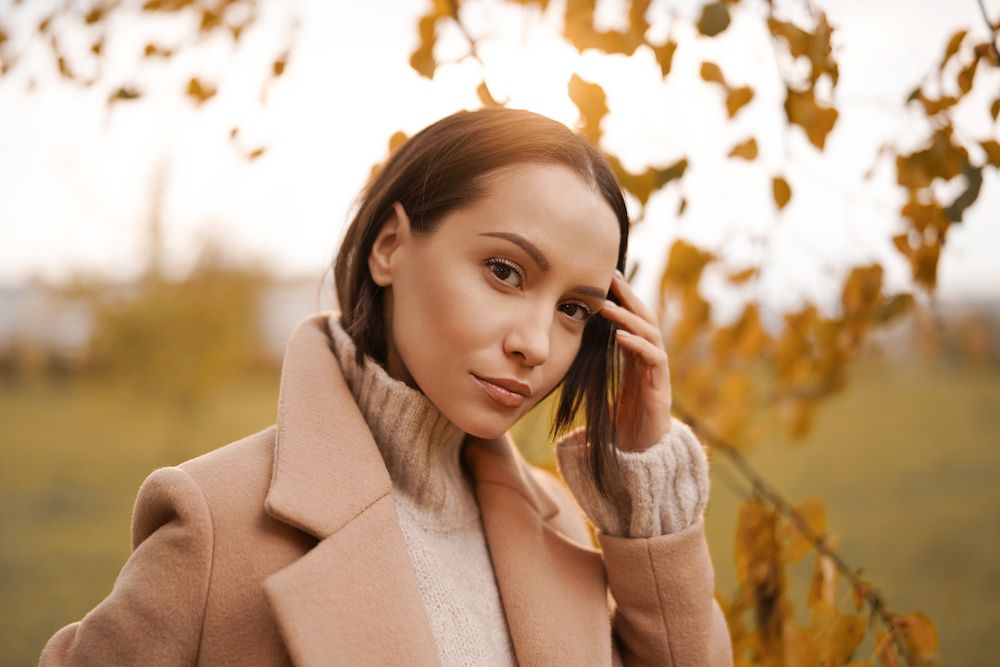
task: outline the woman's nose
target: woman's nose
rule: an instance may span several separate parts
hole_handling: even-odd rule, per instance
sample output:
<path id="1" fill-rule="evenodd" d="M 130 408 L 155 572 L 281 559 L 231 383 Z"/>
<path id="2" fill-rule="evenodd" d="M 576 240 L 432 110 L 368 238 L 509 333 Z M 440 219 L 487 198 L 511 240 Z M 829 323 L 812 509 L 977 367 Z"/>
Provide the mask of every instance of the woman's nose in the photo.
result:
<path id="1" fill-rule="evenodd" d="M 540 365 L 545 362 L 549 355 L 550 343 L 551 319 L 532 314 L 513 325 L 505 339 L 504 347 L 507 354 L 517 357 L 524 364 L 532 367 Z"/>

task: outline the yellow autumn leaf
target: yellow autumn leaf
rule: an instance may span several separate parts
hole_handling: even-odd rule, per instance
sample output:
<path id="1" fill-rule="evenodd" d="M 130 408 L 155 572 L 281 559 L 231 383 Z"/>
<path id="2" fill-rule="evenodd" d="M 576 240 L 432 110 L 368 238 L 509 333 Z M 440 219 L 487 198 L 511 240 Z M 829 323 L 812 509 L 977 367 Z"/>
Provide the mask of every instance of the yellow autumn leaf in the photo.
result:
<path id="1" fill-rule="evenodd" d="M 779 210 L 783 210 L 789 202 L 792 194 L 790 186 L 786 179 L 780 176 L 776 176 L 772 178 L 772 190 L 773 198 Z"/>
<path id="2" fill-rule="evenodd" d="M 201 104 L 214 96 L 217 92 L 217 88 L 209 84 L 202 83 L 198 78 L 194 77 L 189 80 L 187 88 L 187 95 L 196 101 L 197 104 Z"/>
<path id="3" fill-rule="evenodd" d="M 769 342 L 770 337 L 763 327 L 761 322 L 759 304 L 751 300 L 745 305 L 740 317 L 733 324 L 736 335 L 735 344 L 737 353 L 745 359 L 755 359 Z"/>
<path id="4" fill-rule="evenodd" d="M 922 233 L 928 229 L 933 229 L 940 233 L 945 232 L 950 224 L 943 209 L 937 202 L 933 202 L 925 204 L 911 199 L 900 210 L 901 215 L 910 221 L 914 229 Z"/>
<path id="5" fill-rule="evenodd" d="M 788 406 L 789 416 L 789 434 L 793 440 L 800 440 L 806 436 L 810 431 L 816 408 L 816 400 L 809 398 L 798 398 L 790 401 Z"/>
<path id="6" fill-rule="evenodd" d="M 569 96 L 580 112 L 583 123 L 581 131 L 592 143 L 598 143 L 601 133 L 601 123 L 608 110 L 606 102 L 606 95 L 602 87 L 598 84 L 586 81 L 574 73 L 569 81 L 568 88 Z"/>
<path id="7" fill-rule="evenodd" d="M 733 441 L 737 439 L 745 428 L 750 415 L 750 407 L 752 403 L 748 378 L 740 377 L 741 372 L 729 376 L 720 384 L 716 397 L 717 412 L 707 421 L 712 431 L 728 441 Z"/>
<path id="8" fill-rule="evenodd" d="M 669 40 L 662 45 L 654 47 L 653 51 L 664 78 L 670 73 L 672 66 L 672 61 L 678 45 L 674 40 Z"/>
<path id="9" fill-rule="evenodd" d="M 842 614 L 830 605 L 818 604 L 811 609 L 812 624 L 811 628 L 817 645 L 819 663 L 825 665 L 842 665 L 848 661 L 864 637 L 868 625 L 864 617 L 851 614 Z"/>
<path id="10" fill-rule="evenodd" d="M 789 562 L 796 562 L 812 548 L 811 543 L 799 527 L 793 520 L 789 519 L 782 527 L 781 535 L 783 546 L 783 559 Z M 815 535 L 822 537 L 826 531 L 826 519 L 825 508 L 821 500 L 815 496 L 805 500 L 794 509 L 805 522 L 808 529 Z"/>
<path id="11" fill-rule="evenodd" d="M 979 62 L 979 58 L 975 58 L 959 71 L 956 77 L 956 82 L 960 91 L 960 96 L 963 96 L 972 90 L 977 68 Z"/>
<path id="12" fill-rule="evenodd" d="M 486 84 L 484 80 L 477 86 L 476 90 L 477 96 L 483 105 L 487 107 L 501 107 L 502 105 L 496 101 Z"/>
<path id="13" fill-rule="evenodd" d="M 790 53 L 794 58 L 806 56 L 810 53 L 812 41 L 812 35 L 791 23 L 779 20 L 772 17 L 767 20 L 768 27 L 773 36 L 783 38 L 787 45 Z"/>
<path id="14" fill-rule="evenodd" d="M 407 135 L 401 131 L 396 131 L 391 136 L 388 143 L 389 151 L 390 154 L 394 152 L 408 140 Z"/>
<path id="15" fill-rule="evenodd" d="M 668 257 L 667 265 L 664 271 L 664 287 L 672 287 L 681 289 L 688 285 L 696 285 L 700 279 L 704 267 L 715 258 L 713 254 L 688 243 L 682 239 L 677 239 L 671 246 Z"/>
<path id="16" fill-rule="evenodd" d="M 429 79 L 433 78 L 437 66 L 433 56 L 433 51 L 436 39 L 436 29 L 438 14 L 435 10 L 419 19 L 418 26 L 419 41 L 417 47 L 410 57 L 409 64 L 417 73 Z"/>
<path id="17" fill-rule="evenodd" d="M 700 33 L 706 36 L 713 37 L 725 30 L 728 26 L 730 22 L 730 14 L 726 2 L 722 0 L 705 4 L 702 9 L 702 13 L 698 21 L 697 26 Z"/>
<path id="18" fill-rule="evenodd" d="M 884 303 L 877 313 L 875 317 L 876 322 L 883 323 L 890 321 L 906 313 L 911 311 L 915 303 L 913 296 L 908 293 L 900 293 L 893 296 Z"/>
<path id="19" fill-rule="evenodd" d="M 272 75 L 276 78 L 282 76 L 287 65 L 287 61 L 289 56 L 289 52 L 285 50 L 272 64 Z"/>
<path id="20" fill-rule="evenodd" d="M 638 41 L 642 41 L 650 26 L 646 19 L 646 15 L 652 0 L 631 0 L 628 13 L 629 23 L 629 27 L 628 34 Z"/>
<path id="21" fill-rule="evenodd" d="M 89 25 L 92 25 L 97 23 L 104 19 L 107 13 L 112 8 L 109 6 L 96 5 L 84 16 L 84 22 Z"/>
<path id="22" fill-rule="evenodd" d="M 897 182 L 906 189 L 915 190 L 929 186 L 933 180 L 938 179 L 946 181 L 962 173 L 963 164 L 969 163 L 968 151 L 964 147 L 953 142 L 953 132 L 949 126 L 934 131 L 929 145 L 908 155 L 897 155 L 896 160 Z"/>
<path id="23" fill-rule="evenodd" d="M 756 577 L 761 575 L 759 568 L 755 567 L 755 563 L 773 561 L 778 557 L 776 535 L 777 516 L 775 511 L 758 501 L 748 500 L 741 505 L 737 521 L 734 558 L 738 580 L 743 583 L 749 583 Z"/>
<path id="24" fill-rule="evenodd" d="M 853 268 L 849 274 L 842 289 L 841 300 L 845 318 L 862 316 L 882 302 L 882 286 L 884 270 L 878 263 Z"/>
<path id="25" fill-rule="evenodd" d="M 135 88 L 128 86 L 123 86 L 118 88 L 109 95 L 108 102 L 109 105 L 119 101 L 129 101 L 137 99 L 141 96 L 141 93 Z"/>
<path id="26" fill-rule="evenodd" d="M 962 42 L 967 34 L 967 30 L 960 30 L 951 35 L 947 44 L 944 55 L 939 65 L 939 71 L 944 69 L 948 62 L 958 51 Z"/>
<path id="27" fill-rule="evenodd" d="M 726 277 L 728 281 L 734 284 L 741 284 L 746 282 L 757 275 L 760 267 L 749 267 L 749 268 L 730 274 Z"/>
<path id="28" fill-rule="evenodd" d="M 750 87 L 742 86 L 728 91 L 726 101 L 727 113 L 729 118 L 733 118 L 741 108 L 750 102 L 754 96 L 754 91 Z"/>
<path id="29" fill-rule="evenodd" d="M 1000 143 L 992 139 L 980 143 L 980 145 L 986 153 L 987 160 L 992 166 L 1000 168 Z"/>
<path id="30" fill-rule="evenodd" d="M 717 83 L 724 86 L 727 85 L 720 67 L 716 63 L 709 61 L 702 61 L 700 69 L 700 77 L 707 82 Z"/>
<path id="31" fill-rule="evenodd" d="M 809 630 L 801 628 L 791 622 L 784 624 L 782 637 L 783 649 L 783 667 L 814 667 L 817 663 L 817 652 L 812 634 Z"/>
<path id="32" fill-rule="evenodd" d="M 825 107 L 817 103 L 812 90 L 798 91 L 788 88 L 784 107 L 789 122 L 799 126 L 804 130 L 810 142 L 821 150 L 825 147 L 825 143 L 827 136 L 834 126 L 839 115 L 837 110 L 831 107 Z"/>
<path id="33" fill-rule="evenodd" d="M 905 256 L 909 257 L 912 252 L 909 242 L 908 234 L 904 233 L 893 236 L 891 240 L 898 251 Z"/>
<path id="34" fill-rule="evenodd" d="M 619 181 L 621 187 L 632 194 L 643 204 L 647 202 L 652 193 L 658 190 L 668 183 L 681 178 L 687 169 L 688 163 L 686 159 L 682 158 L 664 168 L 650 167 L 643 172 L 638 174 L 630 172 L 624 168 L 619 159 L 609 154 L 606 158 Z"/>
<path id="35" fill-rule="evenodd" d="M 932 291 L 936 285 L 936 272 L 941 246 L 940 240 L 932 244 L 922 243 L 914 248 L 910 256 L 911 268 L 911 274 L 916 281 Z"/>
<path id="36" fill-rule="evenodd" d="M 934 654 L 937 648 L 938 642 L 937 632 L 935 626 L 925 614 L 917 612 L 894 618 L 894 622 L 901 628 L 915 652 L 922 657 Z"/>
<path id="37" fill-rule="evenodd" d="M 698 291 L 697 284 L 689 284 L 681 289 L 682 314 L 680 319 L 675 326 L 671 333 L 671 341 L 675 349 L 681 351 L 685 350 L 705 327 L 709 321 L 711 306 Z M 670 285 L 665 280 L 661 280 L 661 294 Z"/>
<path id="38" fill-rule="evenodd" d="M 729 152 L 728 157 L 740 158 L 749 161 L 756 159 L 758 155 L 758 148 L 755 138 L 751 137 L 733 147 L 731 151 Z"/>

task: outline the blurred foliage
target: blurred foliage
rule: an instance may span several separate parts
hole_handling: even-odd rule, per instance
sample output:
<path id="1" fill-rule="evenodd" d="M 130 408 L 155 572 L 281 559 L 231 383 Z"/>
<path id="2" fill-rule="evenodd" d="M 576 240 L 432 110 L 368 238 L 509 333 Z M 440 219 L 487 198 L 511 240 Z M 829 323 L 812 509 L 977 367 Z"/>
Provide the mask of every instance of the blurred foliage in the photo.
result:
<path id="1" fill-rule="evenodd" d="M 138 390 L 183 403 L 195 403 L 246 372 L 266 368 L 274 364 L 267 356 L 261 336 L 260 297 L 268 277 L 261 272 L 224 267 L 209 253 L 184 280 L 170 281 L 156 275 L 148 275 L 135 284 L 131 294 L 125 295 L 85 286 L 76 288 L 90 302 L 95 321 L 87 355 L 92 373 L 134 386 Z"/>
<path id="2" fill-rule="evenodd" d="M 727 269 L 719 254 L 679 239 L 669 247 L 657 305 L 669 344 L 674 394 L 701 435 L 719 451 L 737 456 L 777 429 L 799 439 L 809 435 L 819 404 L 845 389 L 848 370 L 877 329 L 915 312 L 917 302 L 933 296 L 940 256 L 950 230 L 979 198 L 986 170 L 1000 168 L 1000 146 L 994 136 L 975 137 L 958 125 L 958 113 L 976 88 L 997 90 L 997 25 L 986 18 L 990 38 L 977 42 L 966 29 L 949 37 L 938 63 L 902 103 L 919 119 L 923 134 L 913 146 L 879 146 L 871 174 L 882 164 L 892 168 L 904 199 L 892 244 L 909 264 L 916 293 L 885 293 L 882 265 L 851 266 L 842 279 L 839 312 L 826 316 L 811 302 L 784 316 L 780 332 L 767 331 L 761 321 L 761 304 L 751 298 L 733 323 L 717 324 L 702 288 L 706 272 L 723 270 L 734 292 L 758 283 L 769 267 L 763 264 Z M 838 557 L 819 497 L 789 507 L 754 496 L 745 502 L 736 521 L 736 594 L 724 602 L 739 665 L 936 665 L 937 631 L 925 614 L 893 614 L 872 586 Z M 705 86 L 718 91 L 729 123 L 742 118 L 746 109 L 768 104 L 755 93 L 765 77 L 778 80 L 785 95 L 770 111 L 768 122 L 780 121 L 787 134 L 799 134 L 819 153 L 824 152 L 841 116 L 836 97 L 839 74 L 833 27 L 822 10 L 808 0 L 779 5 L 768 0 L 719 0 L 703 3 L 689 16 L 668 7 L 666 39 L 651 40 L 651 0 L 625 1 L 627 28 L 606 30 L 595 26 L 596 0 L 570 0 L 550 7 L 548 0 L 505 0 L 527 12 L 562 12 L 562 38 L 579 51 L 629 58 L 644 50 L 653 53 L 664 82 L 674 71 L 675 54 L 697 40 L 724 40 L 737 12 L 751 18 L 774 47 L 775 67 L 756 82 L 736 82 L 714 60 L 701 60 L 698 72 Z M 124 373 L 132 385 L 168 395 L 181 404 L 196 404 L 196 393 L 221 384 L 260 362 L 258 342 L 245 336 L 258 328 L 252 318 L 259 277 L 217 271 L 204 264 L 186 281 L 172 284 L 152 274 L 139 283 L 135 298 L 117 301 L 91 294 L 98 323 L 89 356 L 95 373 Z M 34 39 L 45 41 L 60 77 L 81 86 L 106 86 L 108 107 L 145 96 L 140 81 L 106 81 L 100 76 L 113 13 L 194 17 L 189 39 L 168 44 L 152 39 L 136 57 L 140 61 L 167 59 L 212 35 L 227 34 L 235 44 L 254 26 L 260 8 L 255 0 L 150 0 L 138 6 L 103 1 L 86 6 L 63 5 L 36 22 Z M 477 41 L 462 22 L 462 8 L 475 1 L 432 0 L 416 27 L 418 42 L 409 66 L 431 79 L 442 65 L 435 52 L 440 27 L 452 23 L 469 42 L 469 55 L 481 63 Z M 617 156 L 605 152 L 624 189 L 638 203 L 641 221 L 651 195 L 671 187 L 680 195 L 679 217 L 686 211 L 685 177 L 690 156 L 671 157 L 668 165 L 630 172 Z M 567 94 L 580 111 L 579 131 L 600 147 L 603 123 L 612 108 L 602 87 L 575 74 L 567 82 Z M 784 569 L 805 557 L 811 548 L 816 554 L 806 604 L 811 616 L 807 625 L 795 624 Z M 762 179 L 774 204 L 772 225 L 795 212 L 794 173 L 767 172 Z M 12 40 L 10 22 L 0 18 L 0 76 L 16 69 L 28 40 Z M 757 164 L 765 145 L 763 127 L 746 132 L 727 152 L 727 158 Z M 220 85 L 193 71 L 181 91 L 197 108 L 212 102 Z M 70 56 L 63 47 L 62 32 L 76 26 L 94 37 L 87 56 Z M 269 85 L 286 71 L 292 46 L 276 53 L 268 71 L 262 73 L 261 102 L 266 101 Z M 484 76 L 475 93 L 484 106 L 504 105 Z M 266 148 L 241 146 L 239 127 L 233 127 L 229 138 L 249 161 L 262 156 Z M 842 577 L 852 585 L 851 609 L 844 610 L 833 592 Z M 867 662 L 854 657 L 866 635 L 875 635 L 875 648 Z M 996 128 L 1000 96 L 993 93 L 986 112 Z M 859 615 L 866 604 L 881 628 Z M 406 139 L 398 132 L 390 139 L 390 151 Z M 30 3 L 14 2 L 17 9 L 26 13 Z"/>
<path id="3" fill-rule="evenodd" d="M 234 50 L 258 24 L 262 10 L 260 0 L 148 0 L 128 2 L 113 0 L 79 3 L 47 3 L 13 0 L 5 15 L 0 15 L 0 78 L 7 77 L 25 66 L 22 61 L 35 44 L 43 44 L 62 81 L 86 88 L 105 90 L 107 108 L 145 98 L 148 92 L 140 67 L 116 79 L 105 74 L 107 53 L 120 48 L 120 31 L 115 20 L 127 15 L 134 19 L 131 29 L 143 31 L 148 40 L 134 55 L 137 64 L 186 59 L 178 57 L 221 35 L 230 42 Z M 180 90 L 195 107 L 200 107 L 219 94 L 219 87 L 207 74 L 191 71 Z M 258 101 L 265 104 L 271 87 L 285 72 L 291 52 L 287 45 L 275 53 L 267 69 L 262 72 Z M 251 162 L 265 153 L 265 146 L 244 146 L 238 126 L 233 126 L 229 135 L 232 147 Z M 178 20 L 187 22 L 191 30 L 178 38 L 175 30 L 163 29 Z M 26 86 L 31 91 L 37 86 L 37 72 L 29 71 Z M 14 33 L 15 24 L 33 27 L 34 35 Z M 290 19 L 288 43 L 292 41 L 297 27 Z M 88 45 L 86 49 L 73 48 L 81 35 Z"/>

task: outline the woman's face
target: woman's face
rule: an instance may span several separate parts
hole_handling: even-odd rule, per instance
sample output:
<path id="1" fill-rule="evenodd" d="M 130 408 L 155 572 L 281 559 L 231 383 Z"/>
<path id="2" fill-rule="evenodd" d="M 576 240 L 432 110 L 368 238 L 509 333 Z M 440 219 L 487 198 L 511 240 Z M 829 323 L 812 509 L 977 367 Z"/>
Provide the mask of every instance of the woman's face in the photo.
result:
<path id="1" fill-rule="evenodd" d="M 579 350 L 586 321 L 602 307 L 616 268 L 620 234 L 617 218 L 607 202 L 571 169 L 560 165 L 518 164 L 492 173 L 488 195 L 474 205 L 448 213 L 429 236 L 413 236 L 401 205 L 381 230 L 368 261 L 374 280 L 387 288 L 385 297 L 389 374 L 419 389 L 460 429 L 477 437 L 492 438 L 502 434 L 563 379 Z"/>

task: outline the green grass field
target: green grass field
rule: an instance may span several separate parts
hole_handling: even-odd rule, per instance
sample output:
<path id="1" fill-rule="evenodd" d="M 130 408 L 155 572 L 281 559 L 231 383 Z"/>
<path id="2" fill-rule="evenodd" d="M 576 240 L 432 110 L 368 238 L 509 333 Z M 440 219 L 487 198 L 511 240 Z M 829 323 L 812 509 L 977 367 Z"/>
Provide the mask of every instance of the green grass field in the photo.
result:
<path id="1" fill-rule="evenodd" d="M 752 453 L 749 460 L 789 498 L 796 501 L 815 495 L 825 500 L 831 530 L 841 536 L 840 552 L 882 590 L 894 611 L 924 611 L 937 625 L 944 665 L 993 665 L 1000 646 L 995 630 L 1000 627 L 1000 559 L 1000 371 L 919 365 L 909 368 L 867 362 L 854 368 L 849 389 L 822 407 L 809 440 L 801 443 L 772 442 Z M 4 463 L 0 470 L 0 631 L 5 665 L 33 665 L 46 639 L 61 626 L 82 616 L 106 595 L 129 552 L 129 521 L 136 490 L 152 469 L 185 460 L 267 426 L 274 422 L 278 385 L 276 373 L 242 381 L 194 408 L 171 408 L 134 390 L 85 382 L 0 388 L 0 417 Z M 720 593 L 729 594 L 735 587 L 731 540 L 744 483 L 720 456 L 713 463 L 713 494 L 708 513 L 708 529 Z M 790 574 L 797 614 L 804 618 L 805 580 L 812 559 L 809 555 Z"/>

